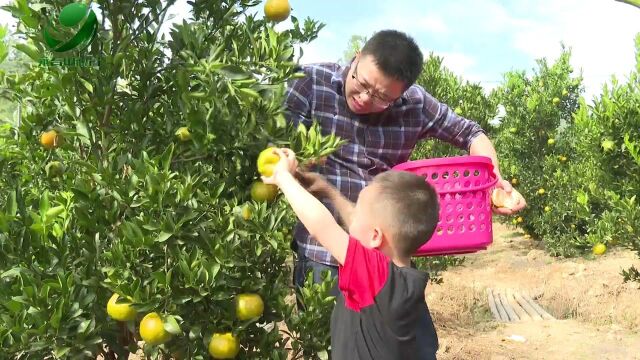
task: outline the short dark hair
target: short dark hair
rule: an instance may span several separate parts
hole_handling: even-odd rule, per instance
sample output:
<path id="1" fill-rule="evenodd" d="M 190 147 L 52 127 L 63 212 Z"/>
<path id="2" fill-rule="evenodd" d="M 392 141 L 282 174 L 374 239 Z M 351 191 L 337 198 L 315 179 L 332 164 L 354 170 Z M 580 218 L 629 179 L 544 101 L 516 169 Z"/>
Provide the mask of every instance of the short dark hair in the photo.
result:
<path id="1" fill-rule="evenodd" d="M 408 172 L 391 170 L 377 175 L 371 183 L 377 186 L 377 200 L 374 206 L 374 216 L 381 220 L 386 227 L 393 242 L 393 247 L 400 256 L 409 257 L 415 253 L 433 234 L 439 219 L 439 206 L 438 195 L 433 186 L 428 183 L 424 177 Z"/>
<path id="2" fill-rule="evenodd" d="M 415 41 L 405 33 L 394 30 L 383 30 L 376 33 L 366 42 L 361 51 L 361 55 L 369 55 L 373 57 L 375 63 L 384 74 L 396 80 L 404 82 L 407 88 L 414 84 L 419 76 L 422 70 L 424 58 L 422 53 Z"/>

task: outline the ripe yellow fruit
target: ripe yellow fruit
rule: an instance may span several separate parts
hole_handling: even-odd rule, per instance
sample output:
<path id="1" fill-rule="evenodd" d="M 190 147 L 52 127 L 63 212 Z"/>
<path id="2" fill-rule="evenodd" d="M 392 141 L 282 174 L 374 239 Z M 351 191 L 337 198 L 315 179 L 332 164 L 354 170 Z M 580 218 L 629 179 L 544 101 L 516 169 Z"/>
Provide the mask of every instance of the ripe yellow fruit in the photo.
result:
<path id="1" fill-rule="evenodd" d="M 137 314 L 136 310 L 132 307 L 130 302 L 116 303 L 119 297 L 118 293 L 114 293 L 110 299 L 107 304 L 107 313 L 112 319 L 119 321 L 131 321 L 135 319 Z"/>
<path id="2" fill-rule="evenodd" d="M 540 196 L 541 195 L 545 194 L 545 190 L 544 188 L 540 188 L 537 192 Z"/>
<path id="3" fill-rule="evenodd" d="M 266 184 L 261 181 L 257 181 L 252 184 L 251 191 L 251 197 L 254 201 L 261 202 L 269 202 L 273 201 L 276 197 L 278 193 L 278 189 L 276 185 Z"/>
<path id="4" fill-rule="evenodd" d="M 549 138 L 547 142 L 549 146 L 550 145 L 554 145 L 555 143 L 555 139 L 553 138 Z"/>
<path id="5" fill-rule="evenodd" d="M 250 207 L 248 206 L 250 205 L 244 205 L 242 208 L 242 216 L 244 220 L 248 220 L 251 218 L 252 212 Z"/>
<path id="6" fill-rule="evenodd" d="M 516 189 L 512 189 L 510 194 L 504 190 L 496 187 L 492 193 L 491 198 L 492 203 L 495 207 L 512 209 L 518 205 L 522 196 Z"/>
<path id="7" fill-rule="evenodd" d="M 517 178 L 513 178 L 511 181 L 512 186 L 513 185 L 517 185 L 518 184 L 518 180 Z"/>
<path id="8" fill-rule="evenodd" d="M 40 138 L 40 142 L 43 147 L 48 150 L 50 150 L 56 148 L 60 145 L 60 138 L 58 134 L 55 130 L 51 130 L 41 134 Z"/>
<path id="9" fill-rule="evenodd" d="M 186 127 L 180 127 L 175 133 L 179 140 L 184 142 L 190 140 L 191 138 L 191 134 L 188 128 Z"/>
<path id="10" fill-rule="evenodd" d="M 274 168 L 278 162 L 280 158 L 277 154 L 272 151 L 276 149 L 273 147 L 269 147 L 260 153 L 257 160 L 257 164 L 258 172 L 262 175 L 270 178 L 273 174 Z"/>
<path id="11" fill-rule="evenodd" d="M 606 252 L 607 248 L 605 244 L 601 243 L 597 243 L 593 246 L 592 251 L 592 253 L 595 255 L 602 255 Z"/>
<path id="12" fill-rule="evenodd" d="M 560 154 L 559 159 L 561 162 L 566 162 L 567 159 L 568 158 L 562 155 L 561 156 Z"/>
<path id="13" fill-rule="evenodd" d="M 244 321 L 262 316 L 264 309 L 264 303 L 262 299 L 259 294 L 244 293 L 237 296 L 235 300 L 236 310 L 236 315 L 239 320 Z"/>
<path id="14" fill-rule="evenodd" d="M 548 206 L 547 205 L 544 209 L 545 212 L 550 212 L 551 210 L 552 209 Z"/>
<path id="15" fill-rule="evenodd" d="M 265 17 L 271 21 L 280 22 L 285 20 L 290 16 L 291 8 L 288 0 L 267 0 L 264 7 Z"/>
<path id="16" fill-rule="evenodd" d="M 144 317 L 140 323 L 140 335 L 143 340 L 148 344 L 153 345 L 158 345 L 162 344 L 166 342 L 171 338 L 171 334 L 164 329 L 164 325 L 162 320 L 159 314 L 154 312 L 148 314 Z"/>
<path id="17" fill-rule="evenodd" d="M 558 105 L 559 104 L 561 100 L 557 97 L 554 97 L 552 101 L 554 105 Z"/>
<path id="18" fill-rule="evenodd" d="M 523 222 L 523 218 L 522 217 L 518 217 L 516 220 L 517 223 L 522 223 Z"/>
<path id="19" fill-rule="evenodd" d="M 218 333 L 214 333 L 211 339 L 208 347 L 208 351 L 211 356 L 215 359 L 232 359 L 236 357 L 239 352 L 240 348 L 240 344 L 236 337 L 234 337 L 232 333 L 226 333 L 222 334 Z"/>

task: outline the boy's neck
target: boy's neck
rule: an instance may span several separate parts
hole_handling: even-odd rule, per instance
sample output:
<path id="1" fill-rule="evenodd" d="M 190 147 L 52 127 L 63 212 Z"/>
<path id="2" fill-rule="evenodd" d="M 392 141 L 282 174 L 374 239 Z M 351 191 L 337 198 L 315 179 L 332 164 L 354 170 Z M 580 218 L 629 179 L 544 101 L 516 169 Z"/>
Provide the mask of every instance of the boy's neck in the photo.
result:
<path id="1" fill-rule="evenodd" d="M 397 256 L 395 252 L 390 246 L 384 246 L 380 248 L 380 251 L 386 255 L 396 266 L 401 267 L 410 267 L 411 265 L 411 259 L 406 257 Z"/>

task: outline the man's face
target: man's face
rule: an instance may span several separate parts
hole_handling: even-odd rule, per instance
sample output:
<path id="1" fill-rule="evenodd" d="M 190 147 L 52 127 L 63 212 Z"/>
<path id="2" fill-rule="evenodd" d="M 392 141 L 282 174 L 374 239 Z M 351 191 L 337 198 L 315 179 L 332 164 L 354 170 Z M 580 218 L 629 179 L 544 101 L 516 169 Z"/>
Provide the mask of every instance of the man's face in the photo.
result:
<path id="1" fill-rule="evenodd" d="M 353 112 L 357 114 L 366 114 L 384 111 L 392 103 L 401 96 L 405 88 L 405 84 L 398 80 L 393 79 L 383 74 L 379 69 L 372 56 L 358 54 L 352 64 L 346 80 L 345 89 L 345 94 L 349 108 Z"/>

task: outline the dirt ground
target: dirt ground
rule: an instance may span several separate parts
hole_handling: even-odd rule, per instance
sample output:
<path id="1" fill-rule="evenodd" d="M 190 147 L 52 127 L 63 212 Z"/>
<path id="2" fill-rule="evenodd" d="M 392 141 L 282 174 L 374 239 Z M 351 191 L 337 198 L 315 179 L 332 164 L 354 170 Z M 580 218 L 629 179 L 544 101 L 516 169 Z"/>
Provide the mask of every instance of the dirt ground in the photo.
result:
<path id="1" fill-rule="evenodd" d="M 549 257 L 539 248 L 539 244 L 500 224 L 494 224 L 494 244 L 486 251 L 467 256 L 465 265 L 446 271 L 443 285 L 430 285 L 427 290 L 427 300 L 439 333 L 440 343 L 439 359 L 640 359 L 640 291 L 637 284 L 623 283 L 620 271 L 640 262 L 631 251 L 615 250 L 597 258 L 562 259 Z M 488 287 L 495 289 L 510 289 L 527 292 L 537 297 L 537 302 L 558 320 L 510 323 L 494 322 L 488 307 L 486 291 Z"/>

